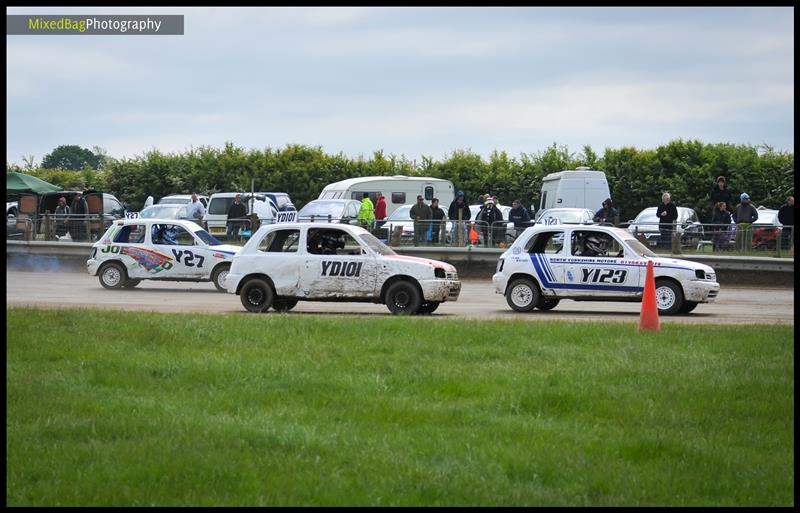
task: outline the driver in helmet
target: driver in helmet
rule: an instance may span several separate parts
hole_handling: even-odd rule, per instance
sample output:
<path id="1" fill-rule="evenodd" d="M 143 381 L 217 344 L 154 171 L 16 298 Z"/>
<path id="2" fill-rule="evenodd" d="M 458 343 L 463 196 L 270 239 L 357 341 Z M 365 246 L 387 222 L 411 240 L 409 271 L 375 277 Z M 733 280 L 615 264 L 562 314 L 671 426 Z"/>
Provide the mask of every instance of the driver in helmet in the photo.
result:
<path id="1" fill-rule="evenodd" d="M 604 256 L 606 253 L 607 242 L 605 238 L 595 234 L 587 236 L 584 242 L 584 248 L 581 256 L 595 257 L 596 256 Z"/>
<path id="2" fill-rule="evenodd" d="M 334 233 L 327 232 L 322 235 L 322 254 L 337 254 L 337 249 L 341 249 L 345 246 L 344 242 L 340 240 L 339 236 Z"/>

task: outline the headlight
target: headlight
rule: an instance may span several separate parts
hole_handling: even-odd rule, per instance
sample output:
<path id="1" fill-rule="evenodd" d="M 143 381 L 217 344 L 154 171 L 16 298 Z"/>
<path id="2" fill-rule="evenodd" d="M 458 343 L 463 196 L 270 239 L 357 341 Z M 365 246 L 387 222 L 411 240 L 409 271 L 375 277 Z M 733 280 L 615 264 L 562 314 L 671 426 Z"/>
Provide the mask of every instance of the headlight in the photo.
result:
<path id="1" fill-rule="evenodd" d="M 502 272 L 504 264 L 504 259 L 500 258 L 498 261 L 496 272 L 498 273 Z"/>

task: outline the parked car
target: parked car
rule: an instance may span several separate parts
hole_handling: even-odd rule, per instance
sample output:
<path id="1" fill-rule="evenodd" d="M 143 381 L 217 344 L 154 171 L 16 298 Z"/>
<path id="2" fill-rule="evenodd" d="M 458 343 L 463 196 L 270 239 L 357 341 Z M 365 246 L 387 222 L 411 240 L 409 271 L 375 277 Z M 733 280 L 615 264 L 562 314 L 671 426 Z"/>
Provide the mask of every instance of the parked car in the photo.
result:
<path id="1" fill-rule="evenodd" d="M 300 209 L 297 214 L 297 220 L 301 222 L 326 222 L 352 224 L 358 224 L 358 214 L 360 207 L 360 201 L 345 199 L 317 199 L 309 202 Z"/>
<path id="2" fill-rule="evenodd" d="M 408 204 L 399 207 L 387 217 L 386 222 L 374 232 L 379 239 L 384 240 L 391 240 L 392 233 L 399 227 L 402 229 L 400 239 L 401 243 L 413 243 L 415 231 L 414 222 L 410 217 L 410 210 L 415 204 Z M 445 237 L 443 242 L 449 242 L 452 229 L 452 223 L 445 221 Z"/>
<path id="3" fill-rule="evenodd" d="M 156 218 L 161 219 L 188 219 L 188 204 L 159 204 L 161 203 L 144 208 L 139 212 L 138 217 L 142 219 L 152 219 Z"/>
<path id="4" fill-rule="evenodd" d="M 768 209 L 758 209 L 758 219 L 751 225 L 752 235 L 752 249 L 774 249 L 778 240 L 780 240 L 780 234 L 783 226 L 778 219 L 778 210 Z"/>
<path id="5" fill-rule="evenodd" d="M 676 231 L 681 234 L 681 246 L 687 246 L 696 247 L 701 240 L 704 239 L 704 229 L 698 218 L 697 214 L 693 209 L 686 207 L 676 207 L 678 212 L 678 218 L 676 222 Z M 641 211 L 633 220 L 629 221 L 628 231 L 635 235 L 639 234 L 644 236 L 649 246 L 657 246 L 660 236 L 659 225 L 659 221 L 656 215 L 657 207 L 648 207 Z"/>
<path id="6" fill-rule="evenodd" d="M 537 223 L 550 225 L 559 224 L 594 224 L 593 218 L 595 213 L 591 209 L 581 208 L 552 208 L 539 211 L 535 219 Z"/>
<path id="7" fill-rule="evenodd" d="M 225 282 L 234 254 L 240 249 L 235 246 L 224 245 L 192 221 L 167 219 L 132 219 L 115 221 L 92 248 L 90 257 L 87 261 L 88 274 L 98 276 L 101 285 L 108 289 L 133 288 L 145 279 L 172 281 L 212 281 L 219 292 L 225 292 Z"/>
<path id="8" fill-rule="evenodd" d="M 175 194 L 162 197 L 157 204 L 187 204 L 191 203 L 191 194 Z M 209 207 L 208 206 L 209 197 L 204 195 L 198 195 L 198 200 L 202 203 L 205 208 Z"/>
<path id="9" fill-rule="evenodd" d="M 607 226 L 593 225 L 550 225 L 538 224 L 527 229 L 499 259 L 493 281 L 496 292 L 505 296 L 508 304 L 514 311 L 551 310 L 564 298 L 579 301 L 641 301 L 648 262 L 653 261 L 658 314 L 690 313 L 699 303 L 715 302 L 720 289 L 714 269 L 704 264 L 672 258 L 660 258 L 626 230 Z"/>
<path id="10" fill-rule="evenodd" d="M 249 193 L 239 192 L 221 192 L 212 194 L 206 214 L 203 219 L 207 229 L 212 235 L 225 235 L 227 231 L 227 214 L 234 199 L 237 194 L 241 194 L 241 201 L 246 205 L 248 217 L 254 211 L 257 215 L 261 223 L 271 223 L 274 221 L 279 209 L 272 199 L 265 193 L 256 193 L 253 195 Z"/>
<path id="11" fill-rule="evenodd" d="M 383 303 L 394 314 L 433 313 L 443 301 L 457 301 L 461 286 L 455 267 L 444 262 L 416 257 L 400 256 L 363 228 L 346 224 L 316 223 L 282 223 L 262 226 L 234 258 L 226 282 L 228 292 L 238 294 L 244 308 L 252 313 L 265 312 L 271 307 L 278 311 L 289 311 L 300 301 L 337 301 Z"/>

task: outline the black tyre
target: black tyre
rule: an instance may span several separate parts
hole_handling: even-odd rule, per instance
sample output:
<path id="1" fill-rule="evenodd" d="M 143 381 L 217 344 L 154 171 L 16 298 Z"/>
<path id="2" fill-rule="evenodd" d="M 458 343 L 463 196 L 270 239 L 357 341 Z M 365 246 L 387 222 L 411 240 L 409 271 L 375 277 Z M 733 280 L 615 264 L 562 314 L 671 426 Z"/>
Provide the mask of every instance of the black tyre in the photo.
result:
<path id="1" fill-rule="evenodd" d="M 100 283 L 104 288 L 111 289 L 121 289 L 128 280 L 126 269 L 121 263 L 114 262 L 103 265 L 98 274 Z"/>
<path id="2" fill-rule="evenodd" d="M 690 313 L 692 311 L 696 308 L 699 303 L 698 302 L 688 301 L 684 301 L 684 305 L 680 308 L 679 313 L 686 314 Z"/>
<path id="3" fill-rule="evenodd" d="M 212 273 L 211 278 L 212 281 L 219 292 L 227 292 L 225 285 L 225 279 L 230 270 L 231 264 L 221 264 L 216 267 Z"/>
<path id="4" fill-rule="evenodd" d="M 399 281 L 391 284 L 386 293 L 386 305 L 393 314 L 415 314 L 419 309 L 423 301 L 420 292 L 415 285 L 407 281 Z"/>
<path id="5" fill-rule="evenodd" d="M 291 299 L 277 299 L 273 301 L 273 307 L 276 311 L 281 312 L 287 312 L 294 308 L 297 304 L 299 300 Z"/>
<path id="6" fill-rule="evenodd" d="M 655 285 L 656 289 L 656 302 L 659 315 L 673 315 L 679 312 L 684 303 L 684 296 L 681 287 L 672 281 L 662 279 L 656 281 Z"/>
<path id="7" fill-rule="evenodd" d="M 509 284 L 506 291 L 506 299 L 509 306 L 514 310 L 520 312 L 529 312 L 533 310 L 540 301 L 541 297 L 541 293 L 536 283 L 529 279 L 525 278 L 518 278 Z"/>
<path id="8" fill-rule="evenodd" d="M 547 311 L 551 310 L 560 303 L 560 299 L 556 298 L 552 299 L 550 298 L 546 298 L 542 297 L 542 298 L 536 306 L 536 308 L 543 311 Z"/>
<path id="9" fill-rule="evenodd" d="M 265 312 L 273 305 L 274 293 L 270 284 L 261 279 L 251 279 L 243 285 L 240 294 L 240 300 L 245 309 L 254 313 L 260 313 Z"/>
<path id="10" fill-rule="evenodd" d="M 142 280 L 140 279 L 129 279 L 124 283 L 123 288 L 128 289 L 132 289 L 136 287 Z"/>
<path id="11" fill-rule="evenodd" d="M 419 314 L 430 314 L 434 312 L 438 308 L 441 303 L 434 301 L 428 302 L 423 302 L 420 306 L 417 312 Z"/>

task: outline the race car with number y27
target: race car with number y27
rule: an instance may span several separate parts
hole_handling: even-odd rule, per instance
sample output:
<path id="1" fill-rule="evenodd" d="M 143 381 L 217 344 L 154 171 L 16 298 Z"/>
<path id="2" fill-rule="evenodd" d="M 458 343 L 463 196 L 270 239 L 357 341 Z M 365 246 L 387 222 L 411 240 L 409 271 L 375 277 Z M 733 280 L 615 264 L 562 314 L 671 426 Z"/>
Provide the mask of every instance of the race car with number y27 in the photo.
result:
<path id="1" fill-rule="evenodd" d="M 266 312 L 271 307 L 280 312 L 291 310 L 300 301 L 338 301 L 384 303 L 393 314 L 430 314 L 443 302 L 457 300 L 461 287 L 456 270 L 452 265 L 440 261 L 399 255 L 363 228 L 346 224 L 318 223 L 301 223 L 264 224 L 234 258 L 226 282 L 228 292 L 238 294 L 245 309 L 251 312 Z"/>
<path id="2" fill-rule="evenodd" d="M 505 295 L 508 304 L 514 311 L 551 310 L 563 299 L 582 301 L 641 301 L 648 260 L 653 262 L 657 306 L 660 314 L 690 313 L 699 303 L 714 302 L 720 290 L 714 270 L 706 265 L 679 259 L 658 257 L 628 231 L 607 226 L 555 225 L 536 225 L 525 230 L 510 248 L 501 255 L 493 279 L 496 292 Z"/>
<path id="3" fill-rule="evenodd" d="M 109 289 L 134 288 L 144 279 L 171 281 L 212 281 L 219 292 L 226 292 L 225 279 L 230 268 L 232 259 L 239 247 L 223 244 L 195 223 L 187 220 L 167 219 L 131 219 L 115 221 L 97 243 L 93 245 L 90 257 L 87 261 L 87 270 L 90 275 L 97 275 L 102 286 Z"/>

